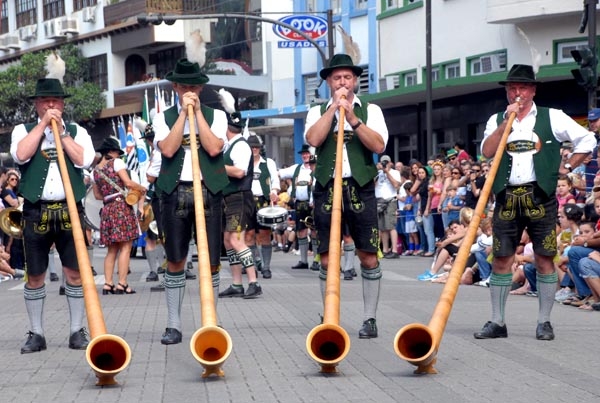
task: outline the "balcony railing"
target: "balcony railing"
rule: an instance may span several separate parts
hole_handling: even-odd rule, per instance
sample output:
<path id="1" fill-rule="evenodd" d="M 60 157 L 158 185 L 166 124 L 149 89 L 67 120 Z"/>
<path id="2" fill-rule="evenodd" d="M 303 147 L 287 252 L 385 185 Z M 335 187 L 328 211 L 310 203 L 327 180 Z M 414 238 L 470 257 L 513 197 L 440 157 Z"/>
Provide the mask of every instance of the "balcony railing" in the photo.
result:
<path id="1" fill-rule="evenodd" d="M 104 19 L 106 26 L 111 25 L 144 13 L 154 13 L 179 14 L 184 12 L 205 13 L 212 13 L 216 12 L 215 0 L 126 0 L 105 5 L 104 7 Z"/>

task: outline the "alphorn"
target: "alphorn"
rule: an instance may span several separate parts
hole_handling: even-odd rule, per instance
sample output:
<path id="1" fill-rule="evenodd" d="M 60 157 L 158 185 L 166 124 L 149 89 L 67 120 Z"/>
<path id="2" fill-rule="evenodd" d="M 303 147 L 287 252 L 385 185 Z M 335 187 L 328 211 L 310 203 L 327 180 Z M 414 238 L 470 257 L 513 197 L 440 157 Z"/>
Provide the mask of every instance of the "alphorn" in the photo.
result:
<path id="1" fill-rule="evenodd" d="M 453 264 L 448 278 L 428 326 L 416 323 L 406 325 L 397 332 L 394 341 L 394 350 L 398 356 L 416 367 L 415 374 L 434 374 L 438 371 L 433 367 L 437 360 L 437 352 L 460 284 L 460 280 L 465 268 L 467 259 L 470 252 L 470 247 L 474 241 L 492 186 L 513 122 L 517 114 L 513 112 L 510 116 L 493 159 L 488 176 L 481 191 L 473 216 Z"/>
<path id="2" fill-rule="evenodd" d="M 58 162 L 65 193 L 72 229 L 81 279 L 89 330 L 91 339 L 86 350 L 86 358 L 96 375 L 97 379 L 96 386 L 112 385 L 117 384 L 115 376 L 130 364 L 131 356 L 131 350 L 125 340 L 115 335 L 107 334 L 102 309 L 100 304 L 82 228 L 72 187 L 66 164 L 64 153 L 56 121 L 52 119 L 52 128 L 56 145 Z"/>
<path id="3" fill-rule="evenodd" d="M 350 349 L 350 340 L 346 331 L 339 325 L 340 313 L 340 275 L 341 241 L 342 199 L 342 173 L 345 109 L 340 107 L 340 115 L 336 146 L 335 174 L 334 178 L 330 236 L 329 243 L 329 253 L 324 305 L 323 323 L 313 328 L 309 333 L 306 340 L 306 347 L 309 354 L 321 367 L 320 373 L 336 373 L 338 364 L 348 353 Z"/>
<path id="4" fill-rule="evenodd" d="M 188 105 L 188 120 L 190 131 L 190 142 L 192 162 L 193 182 L 193 191 L 195 211 L 196 239 L 198 254 L 200 296 L 202 327 L 193 334 L 190 343 L 190 348 L 194 358 L 204 367 L 203 378 L 215 374 L 219 376 L 225 376 L 221 366 L 231 353 L 232 347 L 232 342 L 228 332 L 217 326 L 216 309 L 214 302 L 214 292 L 212 286 L 212 277 L 207 237 L 204 204 L 200 176 L 200 167 L 193 106 Z"/>

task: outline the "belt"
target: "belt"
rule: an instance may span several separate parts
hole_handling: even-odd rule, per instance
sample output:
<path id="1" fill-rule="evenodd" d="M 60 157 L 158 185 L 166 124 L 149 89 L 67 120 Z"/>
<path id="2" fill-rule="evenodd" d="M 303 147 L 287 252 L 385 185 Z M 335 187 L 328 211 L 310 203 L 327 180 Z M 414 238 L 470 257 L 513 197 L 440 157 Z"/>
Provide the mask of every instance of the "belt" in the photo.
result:
<path id="1" fill-rule="evenodd" d="M 40 200 L 40 203 L 43 204 L 47 204 L 45 205 L 52 204 L 66 204 L 66 200 L 62 199 L 64 200 L 55 200 L 57 201 L 51 200 Z"/>
<path id="2" fill-rule="evenodd" d="M 526 182 L 528 183 L 518 184 L 509 184 L 505 187 L 515 188 L 522 187 L 527 187 L 532 188 L 537 186 L 537 182 Z"/>

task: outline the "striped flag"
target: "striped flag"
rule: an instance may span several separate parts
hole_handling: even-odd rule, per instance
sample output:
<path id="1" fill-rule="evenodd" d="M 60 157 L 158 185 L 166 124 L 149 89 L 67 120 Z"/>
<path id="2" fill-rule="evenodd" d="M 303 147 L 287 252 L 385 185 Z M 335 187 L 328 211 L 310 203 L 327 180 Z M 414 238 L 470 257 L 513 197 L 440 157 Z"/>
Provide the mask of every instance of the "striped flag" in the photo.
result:
<path id="1" fill-rule="evenodd" d="M 139 183 L 139 163 L 137 155 L 137 149 L 136 142 L 134 136 L 133 130 L 132 119 L 129 119 L 127 127 L 127 141 L 125 151 L 127 158 L 127 167 L 133 180 Z M 134 177 L 137 177 L 138 180 L 135 180 Z"/>

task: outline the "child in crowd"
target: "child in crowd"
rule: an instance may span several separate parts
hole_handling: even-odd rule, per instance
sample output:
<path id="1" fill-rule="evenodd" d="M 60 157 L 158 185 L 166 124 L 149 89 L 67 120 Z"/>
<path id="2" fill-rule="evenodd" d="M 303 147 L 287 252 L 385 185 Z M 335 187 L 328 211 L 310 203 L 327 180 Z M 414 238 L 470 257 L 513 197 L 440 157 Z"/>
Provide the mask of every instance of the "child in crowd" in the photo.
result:
<path id="1" fill-rule="evenodd" d="M 453 185 L 449 185 L 446 189 L 447 195 L 442 203 L 442 211 L 448 214 L 448 222 L 455 220 L 459 220 L 460 209 L 464 206 L 464 200 L 458 196 L 457 191 L 457 187 Z"/>
<path id="2" fill-rule="evenodd" d="M 404 209 L 405 213 L 405 233 L 408 234 L 408 250 L 402 254 L 406 256 L 411 255 L 416 251 L 420 250 L 418 230 L 416 224 L 413 206 L 415 201 L 414 200 L 414 196 L 410 193 L 410 189 L 412 186 L 412 182 L 408 182 L 403 185 L 405 190 L 407 191 L 407 195 L 405 201 Z"/>
<path id="3" fill-rule="evenodd" d="M 576 203 L 576 199 L 572 192 L 572 182 L 569 176 L 562 174 L 558 177 L 557 185 L 556 196 L 558 203 L 558 207 L 559 209 L 568 203 Z"/>
<path id="4" fill-rule="evenodd" d="M 579 306 L 579 309 L 588 311 L 595 310 L 600 311 L 600 252 L 595 250 L 586 257 L 582 258 L 579 263 L 580 275 L 586 282 L 591 292 L 591 295 L 586 302 Z M 595 227 L 593 222 L 582 222 L 579 227 L 579 235 L 587 239 L 592 238 L 595 231 Z"/>

